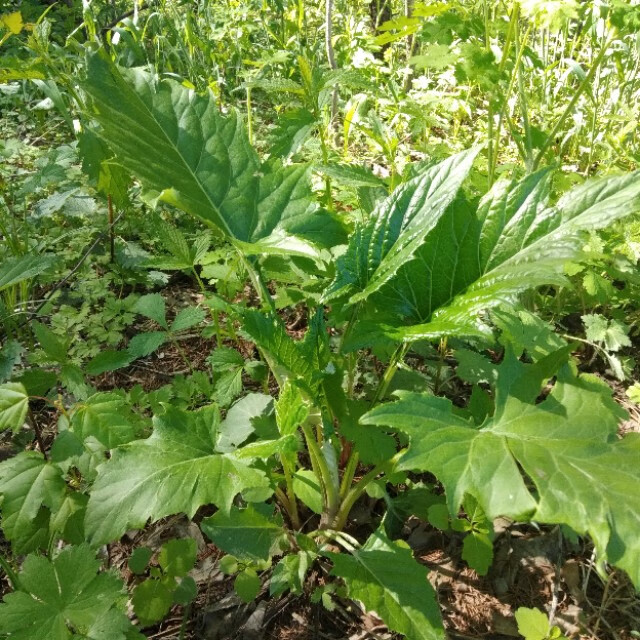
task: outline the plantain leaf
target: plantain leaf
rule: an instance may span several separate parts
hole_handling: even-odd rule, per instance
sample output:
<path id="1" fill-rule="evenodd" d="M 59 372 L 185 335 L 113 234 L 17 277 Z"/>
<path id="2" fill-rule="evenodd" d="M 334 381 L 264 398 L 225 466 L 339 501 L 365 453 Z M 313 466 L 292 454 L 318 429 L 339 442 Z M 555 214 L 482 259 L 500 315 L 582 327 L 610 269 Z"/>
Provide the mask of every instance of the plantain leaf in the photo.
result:
<path id="1" fill-rule="evenodd" d="M 168 407 L 164 415 L 154 417 L 154 432 L 149 439 L 135 441 L 115 450 L 110 460 L 101 465 L 90 497 L 85 524 L 87 535 L 94 545 L 117 539 L 129 528 L 142 528 L 149 518 L 156 520 L 169 515 L 185 512 L 191 518 L 200 506 L 213 503 L 228 513 L 234 496 L 248 488 L 266 487 L 268 483 L 264 474 L 229 455 L 216 453 L 215 448 L 219 419 L 217 412 L 208 407 L 192 413 Z"/>
<path id="2" fill-rule="evenodd" d="M 368 610 L 377 612 L 391 630 L 402 634 L 409 640 L 443 640 L 445 636 L 435 593 L 427 579 L 427 569 L 416 562 L 408 545 L 403 541 L 391 541 L 381 529 L 372 534 L 362 548 L 354 551 L 350 554 L 324 552 L 333 562 L 332 574 L 344 578 L 350 597 L 361 601 Z"/>

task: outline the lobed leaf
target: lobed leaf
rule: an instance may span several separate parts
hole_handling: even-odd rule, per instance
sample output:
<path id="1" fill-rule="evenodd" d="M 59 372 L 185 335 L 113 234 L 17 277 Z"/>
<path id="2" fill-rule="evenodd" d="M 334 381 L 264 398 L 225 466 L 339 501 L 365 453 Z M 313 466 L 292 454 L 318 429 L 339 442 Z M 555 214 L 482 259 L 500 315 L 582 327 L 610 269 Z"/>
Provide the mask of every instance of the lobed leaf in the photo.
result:
<path id="1" fill-rule="evenodd" d="M 135 441 L 115 450 L 111 459 L 100 466 L 88 505 L 85 525 L 88 536 L 93 545 L 117 539 L 129 528 L 142 528 L 149 518 L 156 520 L 169 515 L 185 512 L 191 518 L 200 506 L 214 504 L 224 511 L 229 511 L 234 497 L 245 489 L 268 486 L 265 474 L 228 455 L 217 453 L 215 447 L 218 425 L 217 414 L 207 409 L 189 413 L 168 406 L 165 415 L 154 417 L 154 432 L 149 439 Z"/>

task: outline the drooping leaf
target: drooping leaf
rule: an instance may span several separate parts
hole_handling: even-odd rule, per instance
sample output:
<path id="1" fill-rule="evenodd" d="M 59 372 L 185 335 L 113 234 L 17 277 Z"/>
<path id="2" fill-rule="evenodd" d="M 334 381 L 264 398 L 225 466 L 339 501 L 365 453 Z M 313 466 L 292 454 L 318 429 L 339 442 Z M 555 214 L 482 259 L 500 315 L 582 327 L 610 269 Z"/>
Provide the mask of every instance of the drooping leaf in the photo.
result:
<path id="1" fill-rule="evenodd" d="M 152 332 L 141 333 L 134 336 L 129 342 L 127 349 L 127 353 L 131 359 L 135 359 L 145 357 L 151 354 L 161 347 L 166 341 L 168 337 L 167 333 L 163 331 L 150 331 Z"/>
<path id="2" fill-rule="evenodd" d="M 3 263 L 0 267 L 0 291 L 11 286 L 35 277 L 45 272 L 50 269 L 53 263 L 52 257 L 33 254 L 13 258 L 3 259 Z"/>
<path id="3" fill-rule="evenodd" d="M 286 157 L 292 155 L 298 151 L 314 128 L 316 124 L 316 120 L 313 114 L 306 109 L 295 109 L 287 111 L 282 115 L 278 119 L 274 130 L 270 136 L 271 142 L 270 151 L 273 156 Z"/>
<path id="4" fill-rule="evenodd" d="M 289 590 L 294 594 L 299 595 L 303 592 L 306 573 L 309 567 L 309 553 L 300 550 L 297 554 L 291 554 L 284 557 L 274 568 L 271 579 L 270 586 L 270 595 L 280 595 Z"/>
<path id="5" fill-rule="evenodd" d="M 234 582 L 234 589 L 239 597 L 245 602 L 248 603 L 254 600 L 260 591 L 261 585 L 260 579 L 255 571 L 250 568 L 248 568 L 238 574 Z"/>
<path id="6" fill-rule="evenodd" d="M 375 187 L 373 188 L 385 187 L 384 181 L 376 176 L 372 171 L 364 167 L 357 165 L 350 165 L 330 164 L 318 166 L 316 170 L 344 185 L 354 187 Z"/>
<path id="7" fill-rule="evenodd" d="M 0 432 L 10 428 L 15 432 L 22 428 L 25 421 L 28 409 L 29 397 L 23 384 L 14 382 L 11 382 L 0 385 Z"/>
<path id="8" fill-rule="evenodd" d="M 375 297 L 376 308 L 394 309 L 399 321 L 394 329 L 383 331 L 393 339 L 409 341 L 452 335 L 474 335 L 483 329 L 477 318 L 482 311 L 503 304 L 512 304 L 520 293 L 545 284 L 564 285 L 567 281 L 563 273 L 564 264 L 581 256 L 583 231 L 602 228 L 624 217 L 640 211 L 640 174 L 635 173 L 589 181 L 565 194 L 554 207 L 548 204 L 548 171 L 542 170 L 517 182 L 498 182 L 481 202 L 477 210 L 455 202 L 450 206 L 416 252 L 416 259 L 405 264 Z"/>
<path id="9" fill-rule="evenodd" d="M 105 197 L 111 196 L 113 204 L 117 206 L 125 206 L 128 202 L 128 188 L 131 181 L 130 177 L 123 167 L 116 162 L 112 152 L 106 144 L 92 129 L 85 127 L 79 135 L 78 150 L 82 160 L 82 168 L 89 178 L 92 185 Z"/>
<path id="10" fill-rule="evenodd" d="M 304 422 L 309 414 L 309 407 L 305 402 L 299 390 L 294 385 L 287 381 L 281 390 L 280 395 L 275 405 L 276 420 L 279 432 L 284 436 L 294 434 L 297 430 Z"/>
<path id="11" fill-rule="evenodd" d="M 403 265 L 411 261 L 456 195 L 468 173 L 480 148 L 475 148 L 450 158 L 429 168 L 425 172 L 400 186 L 386 199 L 376 206 L 369 219 L 364 225 L 357 228 L 350 239 L 346 254 L 337 261 L 337 277 L 325 293 L 326 300 L 351 292 L 350 302 L 354 303 L 367 298 L 393 277 Z"/>
<path id="12" fill-rule="evenodd" d="M 97 376 L 105 372 L 111 371 L 126 367 L 132 362 L 133 357 L 128 351 L 108 350 L 104 350 L 89 361 L 85 367 L 85 370 L 88 375 Z"/>
<path id="13" fill-rule="evenodd" d="M 262 313 L 254 309 L 248 309 L 243 312 L 243 330 L 257 345 L 271 355 L 277 365 L 286 371 L 289 375 L 293 375 L 309 388 L 314 386 L 318 369 L 314 367 L 314 361 L 305 354 L 303 343 L 295 341 L 287 334 L 286 329 L 279 317 Z"/>
<path id="14" fill-rule="evenodd" d="M 56 333 L 46 326 L 39 322 L 32 322 L 31 326 L 37 338 L 40 346 L 51 361 L 62 364 L 68 361 L 68 345 L 67 341 L 63 341 Z"/>
<path id="15" fill-rule="evenodd" d="M 268 560 L 274 552 L 276 543 L 284 534 L 281 518 L 274 516 L 273 505 L 257 504 L 250 505 L 243 509 L 233 507 L 229 513 L 219 511 L 212 516 L 203 520 L 201 526 L 203 531 L 214 543 L 217 547 L 239 559 L 249 561 Z"/>
<path id="16" fill-rule="evenodd" d="M 332 574 L 344 579 L 350 597 L 361 601 L 368 610 L 377 612 L 391 630 L 402 634 L 409 640 L 443 640 L 445 636 L 435 593 L 427 579 L 427 569 L 415 560 L 406 542 L 390 540 L 381 529 L 372 534 L 363 547 L 350 553 L 325 553 L 333 562 Z"/>
<path id="17" fill-rule="evenodd" d="M 144 573 L 153 554 L 153 550 L 147 547 L 138 547 L 133 552 L 129 560 L 128 565 L 129 569 L 135 574 L 142 574 Z"/>
<path id="18" fill-rule="evenodd" d="M 0 383 L 3 383 L 11 378 L 14 368 L 20 359 L 23 349 L 20 343 L 16 340 L 9 340 L 5 342 L 0 350 Z"/>
<path id="19" fill-rule="evenodd" d="M 589 314 L 581 317 L 585 325 L 587 339 L 594 342 L 603 344 L 607 351 L 616 352 L 622 348 L 631 346 L 631 341 L 627 334 L 628 328 L 616 320 L 609 320 L 600 314 Z"/>
<path id="20" fill-rule="evenodd" d="M 4 534 L 12 543 L 14 550 L 18 553 L 27 553 L 48 545 L 49 538 L 49 524 L 51 513 L 59 509 L 64 499 L 66 486 L 61 470 L 58 466 L 46 461 L 41 454 L 34 451 L 25 451 L 5 461 L 0 464 L 0 488 L 2 520 L 2 527 Z"/>
<path id="21" fill-rule="evenodd" d="M 195 600 L 198 594 L 198 586 L 194 579 L 190 576 L 185 576 L 173 592 L 173 601 L 177 604 L 181 605 L 185 607 Z"/>
<path id="22" fill-rule="evenodd" d="M 100 134 L 113 151 L 119 162 L 160 200 L 176 206 L 216 227 L 229 239 L 247 243 L 263 241 L 276 231 L 303 237 L 316 229 L 319 221 L 333 228 L 339 226 L 312 201 L 308 167 L 293 166 L 285 167 L 276 163 L 262 167 L 236 111 L 224 116 L 218 110 L 214 94 L 198 95 L 173 80 L 160 81 L 141 69 L 119 70 L 103 52 L 90 57 L 85 88 L 92 101 L 93 115 L 102 127 Z M 322 239 L 315 233 L 314 241 Z"/>
<path id="23" fill-rule="evenodd" d="M 471 532 L 465 536 L 463 542 L 462 557 L 469 565 L 473 569 L 481 576 L 486 575 L 493 560 L 493 548 L 491 540 L 487 534 L 476 532 Z"/>
<path id="24" fill-rule="evenodd" d="M 96 625 L 107 612 L 114 617 L 120 618 L 121 614 L 115 606 L 121 598 L 124 584 L 112 573 L 98 573 L 101 563 L 87 544 L 76 547 L 68 547 L 52 560 L 32 555 L 28 556 L 19 575 L 20 589 L 6 595 L 0 607 L 0 634 L 16 640 L 70 640 L 79 636 L 94 640 L 106 637 L 97 633 Z M 114 640 L 126 640 L 130 624 L 122 631 L 106 636 Z"/>
<path id="25" fill-rule="evenodd" d="M 549 618 L 545 613 L 537 609 L 521 607 L 515 613 L 518 628 L 518 632 L 527 640 L 545 640 L 548 636 L 550 629 Z"/>
<path id="26" fill-rule="evenodd" d="M 299 469 L 293 476 L 293 480 L 294 492 L 298 499 L 316 514 L 321 514 L 323 509 L 323 492 L 318 479 L 313 471 L 305 469 Z"/>
<path id="27" fill-rule="evenodd" d="M 236 457 L 240 459 L 251 458 L 268 459 L 278 454 L 291 454 L 297 452 L 300 448 L 300 442 L 293 433 L 280 438 L 271 440 L 258 440 L 242 447 L 235 452 Z"/>
<path id="28" fill-rule="evenodd" d="M 444 483 L 451 512 L 455 513 L 465 494 L 473 496 L 490 519 L 501 515 L 517 519 L 530 518 L 540 522 L 566 524 L 580 534 L 588 533 L 593 539 L 600 557 L 626 570 L 636 585 L 640 584 L 640 545 L 633 533 L 639 527 L 640 501 L 635 487 L 640 480 L 637 458 L 640 453 L 640 439 L 633 434 L 618 441 L 617 426 L 626 413 L 611 399 L 611 391 L 605 384 L 590 376 L 575 377 L 567 365 L 558 372 L 556 385 L 543 402 L 535 403 L 541 387 L 554 373 L 554 353 L 532 365 L 524 365 L 508 352 L 498 374 L 495 412 L 480 428 L 453 413 L 449 400 L 421 394 L 403 394 L 398 402 L 379 406 L 363 418 L 364 423 L 383 425 L 402 431 L 410 437 L 411 446 L 397 468 L 432 472 Z M 533 495 L 527 484 L 527 476 L 534 482 L 538 493 Z"/>
<path id="29" fill-rule="evenodd" d="M 117 539 L 128 529 L 142 527 L 149 518 L 155 520 L 172 514 L 185 512 L 190 518 L 201 505 L 214 504 L 227 513 L 234 497 L 244 489 L 268 486 L 263 473 L 228 455 L 216 453 L 215 447 L 219 419 L 217 413 L 206 409 L 189 413 L 168 406 L 165 415 L 154 417 L 154 432 L 149 439 L 135 441 L 115 450 L 111 459 L 99 467 L 98 476 L 91 493 L 85 525 L 90 539 L 94 545 Z"/>
<path id="30" fill-rule="evenodd" d="M 235 403 L 229 410 L 219 429 L 219 436 L 217 447 L 219 451 L 231 451 L 235 449 L 241 444 L 255 431 L 254 420 L 267 413 L 272 405 L 273 397 L 260 393 L 252 393 L 245 396 Z"/>

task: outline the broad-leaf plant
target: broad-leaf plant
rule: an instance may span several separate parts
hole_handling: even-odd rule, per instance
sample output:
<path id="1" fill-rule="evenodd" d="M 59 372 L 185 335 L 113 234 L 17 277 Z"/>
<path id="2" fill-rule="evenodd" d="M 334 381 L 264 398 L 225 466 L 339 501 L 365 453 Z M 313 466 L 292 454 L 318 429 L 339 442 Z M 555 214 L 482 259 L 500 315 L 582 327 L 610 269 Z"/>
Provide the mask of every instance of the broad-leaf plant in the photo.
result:
<path id="1" fill-rule="evenodd" d="M 51 561 L 30 555 L 0 610 L 0 633 L 12 638 L 137 638 L 123 613 L 121 586 L 112 574 L 97 574 L 99 547 L 167 516 L 185 513 L 228 558 L 223 570 L 235 575 L 238 595 L 249 600 L 261 590 L 260 574 L 270 575 L 270 594 L 303 593 L 308 571 L 316 565 L 350 597 L 377 613 L 392 630 L 414 640 L 446 637 L 428 572 L 401 538 L 402 523 L 409 515 L 421 512 L 427 492 L 430 521 L 444 528 L 456 521 L 465 535 L 463 557 L 482 574 L 491 561 L 491 521 L 500 516 L 516 521 L 559 524 L 594 541 L 598 561 L 622 568 L 640 588 L 640 437 L 617 437 L 624 414 L 605 383 L 577 370 L 568 344 L 541 321 L 531 323 L 519 304 L 523 293 L 543 286 L 554 292 L 568 284 L 563 265 L 583 259 L 584 234 L 640 211 L 640 175 L 633 173 L 589 180 L 556 198 L 552 190 L 553 170 L 540 169 L 520 179 L 500 180 L 480 198 L 466 190 L 465 182 L 481 149 L 479 145 L 436 164 L 420 165 L 350 229 L 336 212 L 321 208 L 311 188 L 314 166 L 285 163 L 275 155 L 264 162 L 252 146 L 237 112 L 221 113 L 215 97 L 138 68 L 120 69 L 101 51 L 90 56 L 82 89 L 85 98 L 84 135 L 97 137 L 90 165 L 114 168 L 136 180 L 146 203 L 176 207 L 206 224 L 215 244 L 234 253 L 256 295 L 225 301 L 205 289 L 211 308 L 237 328 L 212 357 L 213 367 L 233 372 L 240 385 L 245 358 L 234 348 L 251 342 L 270 371 L 261 393 L 252 392 L 230 407 L 215 403 L 193 408 L 157 402 L 150 417 L 132 413 L 119 393 L 96 394 L 62 413 L 51 455 L 26 451 L 0 465 L 2 529 L 17 553 L 39 552 L 62 540 L 72 544 Z M 412 373 L 423 382 L 403 386 L 401 373 L 412 372 L 409 363 L 436 361 L 446 347 L 455 350 L 458 377 L 473 388 L 470 402 L 460 407 L 440 395 L 433 368 Z M 302 276 L 307 329 L 302 337 L 290 334 L 274 296 L 274 288 L 290 271 Z M 134 595 L 142 622 L 155 619 L 145 592 L 162 593 L 162 611 L 180 600 L 175 577 L 166 568 Z M 0 386 L 0 427 L 18 430 L 27 415 L 28 393 L 20 382 Z M 355 504 L 373 489 L 389 508 L 363 539 L 350 518 Z M 153 293 L 136 308 L 162 327 L 155 349 L 182 327 L 168 326 L 162 301 Z M 427 472 L 444 487 L 444 499 L 421 481 Z M 123 367 L 137 355 L 108 357 Z"/>

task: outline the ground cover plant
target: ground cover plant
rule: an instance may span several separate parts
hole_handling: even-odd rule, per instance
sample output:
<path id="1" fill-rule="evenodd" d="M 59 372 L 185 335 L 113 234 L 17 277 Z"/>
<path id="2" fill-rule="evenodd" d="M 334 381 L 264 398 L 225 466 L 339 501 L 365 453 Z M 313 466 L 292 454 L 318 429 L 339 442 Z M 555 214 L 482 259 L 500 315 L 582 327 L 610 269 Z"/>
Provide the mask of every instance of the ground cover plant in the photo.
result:
<path id="1" fill-rule="evenodd" d="M 3 600 L 0 604 L 0 637 L 9 639 L 272 638 L 632 638 L 640 635 L 640 497 L 640 394 L 637 377 L 640 198 L 637 128 L 639 6 L 629 2 L 324 2 L 97 2 L 40 3 L 30 0 L 0 14 L 2 128 L 0 306 L 0 455 Z"/>

